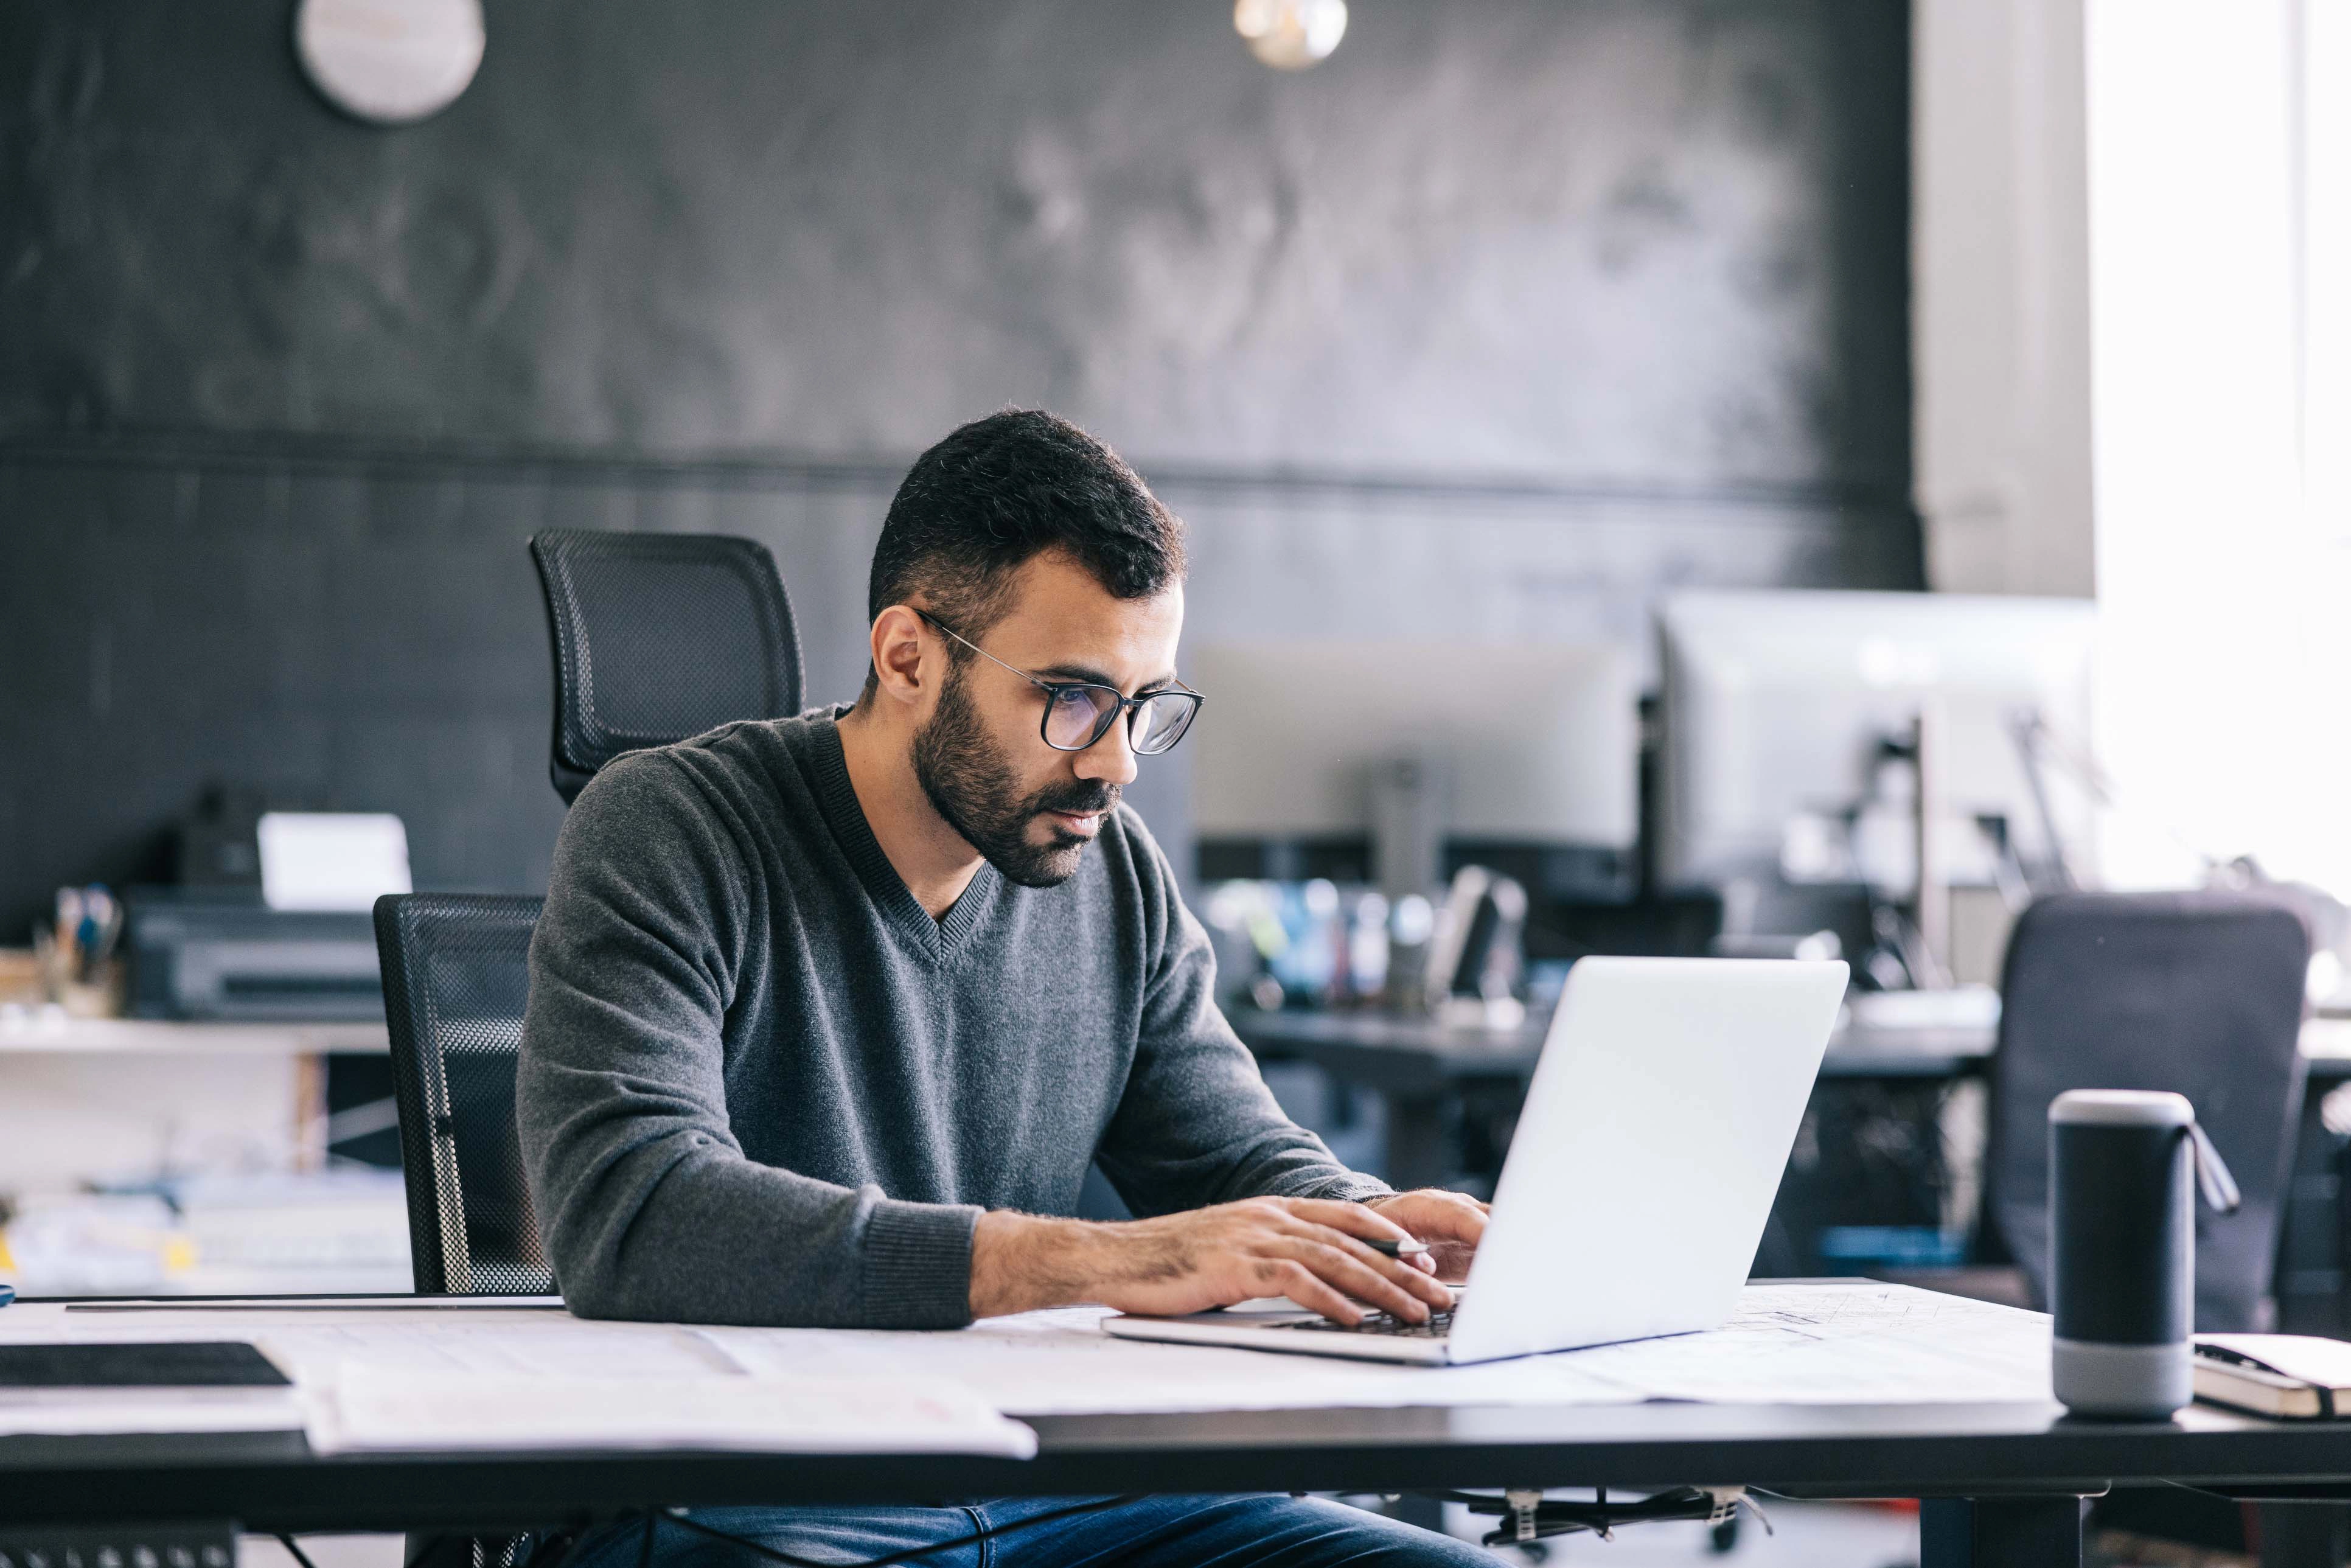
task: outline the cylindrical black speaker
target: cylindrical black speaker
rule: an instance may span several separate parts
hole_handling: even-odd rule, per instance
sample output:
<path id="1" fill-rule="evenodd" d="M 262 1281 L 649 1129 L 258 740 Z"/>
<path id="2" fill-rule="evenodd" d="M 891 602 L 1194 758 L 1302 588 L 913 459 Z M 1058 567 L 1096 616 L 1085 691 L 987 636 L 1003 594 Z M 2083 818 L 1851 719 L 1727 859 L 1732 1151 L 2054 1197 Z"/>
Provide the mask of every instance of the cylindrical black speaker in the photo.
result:
<path id="1" fill-rule="evenodd" d="M 2189 1102 L 2178 1094 L 2121 1091 L 2071 1091 L 2051 1105 L 2053 1378 L 2058 1400 L 2081 1414 L 2167 1417 L 2192 1397 L 2193 1201 L 2187 1129 L 2194 1118 Z"/>
<path id="2" fill-rule="evenodd" d="M 2056 1397 L 2076 1414 L 2139 1418 L 2167 1418 L 2193 1397 L 2194 1182 L 2200 1177 L 2216 1208 L 2235 1207 L 2234 1185 L 2196 1123 L 2190 1102 L 2179 1094 L 2145 1091 L 2077 1090 L 2060 1094 L 2051 1104 L 2053 1381 Z"/>

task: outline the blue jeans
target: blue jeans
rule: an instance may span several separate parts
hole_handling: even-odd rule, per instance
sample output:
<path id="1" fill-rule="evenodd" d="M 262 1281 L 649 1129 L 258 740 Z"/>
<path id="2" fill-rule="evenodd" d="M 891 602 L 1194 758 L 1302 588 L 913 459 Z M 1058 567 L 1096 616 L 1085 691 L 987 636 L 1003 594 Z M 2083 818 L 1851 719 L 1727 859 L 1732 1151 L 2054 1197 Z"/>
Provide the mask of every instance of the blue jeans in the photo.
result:
<path id="1" fill-rule="evenodd" d="M 694 1511 L 690 1517 L 716 1530 L 817 1563 L 847 1565 L 925 1545 L 980 1535 L 979 1541 L 913 1558 L 906 1568 L 1084 1568 L 1116 1563 L 1122 1568 L 1496 1568 L 1496 1559 L 1471 1544 L 1339 1503 L 1280 1494 L 1150 1497 L 1024 1526 L 1023 1521 L 1090 1500 L 1065 1498 L 984 1500 L 952 1508 L 727 1508 Z M 658 1525 L 651 1556 L 657 1568 L 777 1568 L 774 1561 L 666 1519 Z M 642 1522 L 604 1527 L 581 1541 L 569 1558 L 570 1568 L 637 1568 L 644 1547 Z"/>

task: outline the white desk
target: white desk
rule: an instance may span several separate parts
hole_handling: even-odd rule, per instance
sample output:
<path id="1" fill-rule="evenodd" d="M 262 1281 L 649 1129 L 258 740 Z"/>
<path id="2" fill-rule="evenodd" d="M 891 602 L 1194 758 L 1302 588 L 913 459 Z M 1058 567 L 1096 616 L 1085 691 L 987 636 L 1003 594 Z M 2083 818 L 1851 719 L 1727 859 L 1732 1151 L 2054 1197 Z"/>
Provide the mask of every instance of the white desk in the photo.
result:
<path id="1" fill-rule="evenodd" d="M 165 1167 L 242 1168 L 317 1165 L 324 1156 L 327 1056 L 340 1054 L 383 1056 L 389 1050 L 385 1026 L 379 1023 L 201 1023 L 144 1019 L 69 1018 L 11 1009 L 0 1016 L 0 1193 L 68 1192 L 87 1180 Z"/>
<path id="2" fill-rule="evenodd" d="M 264 1056 L 283 1058 L 389 1053 L 388 1034 L 383 1023 L 316 1023 L 193 1022 L 158 1019 L 74 1018 L 13 1009 L 0 1016 L 0 1054 Z"/>

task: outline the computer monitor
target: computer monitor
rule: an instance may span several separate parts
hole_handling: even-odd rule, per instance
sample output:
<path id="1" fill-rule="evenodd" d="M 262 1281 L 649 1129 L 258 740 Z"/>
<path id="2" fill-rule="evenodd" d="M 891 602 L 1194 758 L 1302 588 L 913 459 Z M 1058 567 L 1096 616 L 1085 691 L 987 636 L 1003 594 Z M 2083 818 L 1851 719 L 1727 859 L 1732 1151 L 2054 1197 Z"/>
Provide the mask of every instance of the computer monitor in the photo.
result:
<path id="1" fill-rule="evenodd" d="M 1630 651 L 1618 646 L 1301 641 L 1217 643 L 1198 649 L 1194 664 L 1212 704 L 1195 735 L 1194 814 L 1205 875 L 1273 873 L 1216 862 L 1220 845 L 1303 845 L 1353 856 L 1359 873 L 1383 882 L 1372 841 L 1384 821 L 1393 830 L 1399 809 L 1393 786 L 1398 773 L 1417 773 L 1428 786 L 1429 831 L 1447 841 L 1457 860 L 1488 846 L 1547 851 L 1538 891 L 1618 897 L 1632 891 L 1638 834 L 1638 673 Z M 1306 873 L 1335 874 L 1327 862 L 1300 867 Z"/>
<path id="2" fill-rule="evenodd" d="M 1664 883 L 1732 888 L 1766 904 L 1757 928 L 1773 929 L 1772 894 L 1806 884 L 1871 883 L 1891 898 L 1914 898 L 1917 885 L 1916 794 L 1921 779 L 1899 753 L 1928 722 L 1924 780 L 1939 849 L 1933 866 L 1944 886 L 1993 886 L 2024 874 L 2034 885 L 2088 872 L 2095 804 L 2074 771 L 2027 764 L 2027 754 L 2086 756 L 2095 629 L 2095 605 L 2074 600 L 1856 591 L 1688 591 L 1661 604 L 1663 722 L 1654 865 Z"/>

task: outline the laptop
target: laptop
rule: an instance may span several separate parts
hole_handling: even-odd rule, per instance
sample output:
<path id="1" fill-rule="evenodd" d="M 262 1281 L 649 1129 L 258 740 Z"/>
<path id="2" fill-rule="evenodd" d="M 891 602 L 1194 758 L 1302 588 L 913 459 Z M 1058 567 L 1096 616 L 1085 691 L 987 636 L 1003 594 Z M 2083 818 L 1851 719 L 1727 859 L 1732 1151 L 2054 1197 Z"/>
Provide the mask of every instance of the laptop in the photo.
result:
<path id="1" fill-rule="evenodd" d="M 1181 1317 L 1110 1316 L 1102 1326 L 1114 1336 L 1432 1364 L 1471 1363 L 1719 1327 L 1729 1317 L 1748 1274 L 1846 988 L 1844 962 L 1600 957 L 1577 962 L 1562 994 L 1494 1196 L 1489 1227 L 1453 1309 L 1414 1325 L 1378 1312 L 1351 1329 L 1276 1297 Z"/>

